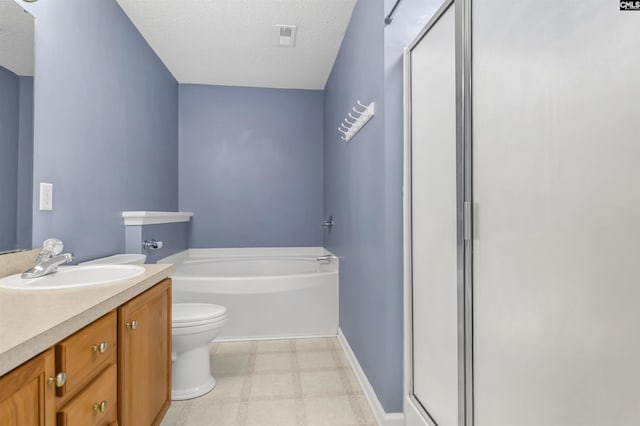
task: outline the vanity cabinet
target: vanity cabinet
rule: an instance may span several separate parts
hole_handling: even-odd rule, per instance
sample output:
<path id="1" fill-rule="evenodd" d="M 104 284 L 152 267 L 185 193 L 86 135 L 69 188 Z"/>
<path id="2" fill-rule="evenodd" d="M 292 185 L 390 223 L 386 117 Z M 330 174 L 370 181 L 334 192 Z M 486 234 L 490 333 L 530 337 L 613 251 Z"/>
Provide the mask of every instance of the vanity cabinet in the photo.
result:
<path id="1" fill-rule="evenodd" d="M 55 403 L 54 350 L 50 349 L 1 377 L 0 378 L 0 423 L 4 426 L 50 426 L 55 425 Z"/>
<path id="2" fill-rule="evenodd" d="M 159 424 L 170 405 L 171 375 L 171 281 L 167 279 L 122 306 L 118 309 L 119 383 L 119 394 L 120 426 L 154 425 Z"/>
<path id="3" fill-rule="evenodd" d="M 171 280 L 166 279 L 73 334 L 46 351 L 0 377 L 0 426 L 152 426 L 160 423 L 170 405 L 171 379 Z"/>

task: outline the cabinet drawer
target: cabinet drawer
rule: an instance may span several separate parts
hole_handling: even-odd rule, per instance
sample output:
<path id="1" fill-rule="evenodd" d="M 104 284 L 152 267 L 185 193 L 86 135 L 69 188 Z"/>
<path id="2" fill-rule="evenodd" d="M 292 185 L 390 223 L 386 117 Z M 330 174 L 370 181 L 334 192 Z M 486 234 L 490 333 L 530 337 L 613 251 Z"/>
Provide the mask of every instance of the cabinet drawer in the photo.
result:
<path id="1" fill-rule="evenodd" d="M 108 363 L 115 363 L 117 358 L 117 318 L 116 311 L 112 311 L 61 342 L 55 346 L 56 366 L 56 373 L 64 372 L 66 376 L 66 383 L 55 390 L 58 397 L 70 396 L 85 385 Z M 58 403 L 65 403 L 64 398 Z"/>
<path id="2" fill-rule="evenodd" d="M 88 426 L 99 426 L 117 424 L 117 366 L 113 364 L 108 367 L 85 389 L 62 408 L 58 410 L 57 417 L 57 426 L 73 426 L 77 425 Z"/>

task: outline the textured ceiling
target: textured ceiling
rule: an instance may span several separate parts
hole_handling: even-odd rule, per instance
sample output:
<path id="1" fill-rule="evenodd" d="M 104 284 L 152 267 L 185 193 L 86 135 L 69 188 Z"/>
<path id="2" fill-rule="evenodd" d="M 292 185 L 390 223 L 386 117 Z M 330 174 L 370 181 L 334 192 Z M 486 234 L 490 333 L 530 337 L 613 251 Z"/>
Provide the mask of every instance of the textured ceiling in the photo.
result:
<path id="1" fill-rule="evenodd" d="M 21 76 L 33 76 L 34 60 L 34 20 L 32 16 L 27 13 L 13 0 L 0 0 L 0 65 Z"/>
<path id="2" fill-rule="evenodd" d="M 116 0 L 153 49 L 180 83 L 283 88 L 323 89 L 327 80 L 348 25 L 356 0 Z M 278 47 L 278 24 L 297 25 L 296 43 L 294 48 Z"/>

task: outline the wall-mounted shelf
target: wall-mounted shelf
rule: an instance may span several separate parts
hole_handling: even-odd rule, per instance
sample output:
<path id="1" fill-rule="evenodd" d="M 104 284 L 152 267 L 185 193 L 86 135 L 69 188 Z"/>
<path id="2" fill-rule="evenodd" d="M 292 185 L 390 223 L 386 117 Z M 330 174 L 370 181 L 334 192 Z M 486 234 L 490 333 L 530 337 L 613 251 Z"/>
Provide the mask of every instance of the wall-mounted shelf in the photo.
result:
<path id="1" fill-rule="evenodd" d="M 189 222 L 194 213 L 190 212 L 173 212 L 151 211 L 124 211 L 122 214 L 125 226 L 136 225 L 145 225 L 158 224 L 182 222 Z"/>

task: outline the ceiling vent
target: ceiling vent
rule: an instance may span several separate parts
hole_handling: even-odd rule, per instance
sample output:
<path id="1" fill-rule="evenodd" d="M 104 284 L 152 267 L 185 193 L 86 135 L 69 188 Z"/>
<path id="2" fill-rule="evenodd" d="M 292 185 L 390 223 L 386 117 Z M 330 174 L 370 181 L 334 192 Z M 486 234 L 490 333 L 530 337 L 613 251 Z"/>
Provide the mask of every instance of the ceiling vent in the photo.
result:
<path id="1" fill-rule="evenodd" d="M 279 47 L 295 47 L 296 33 L 296 25 L 275 25 L 279 30 Z"/>

